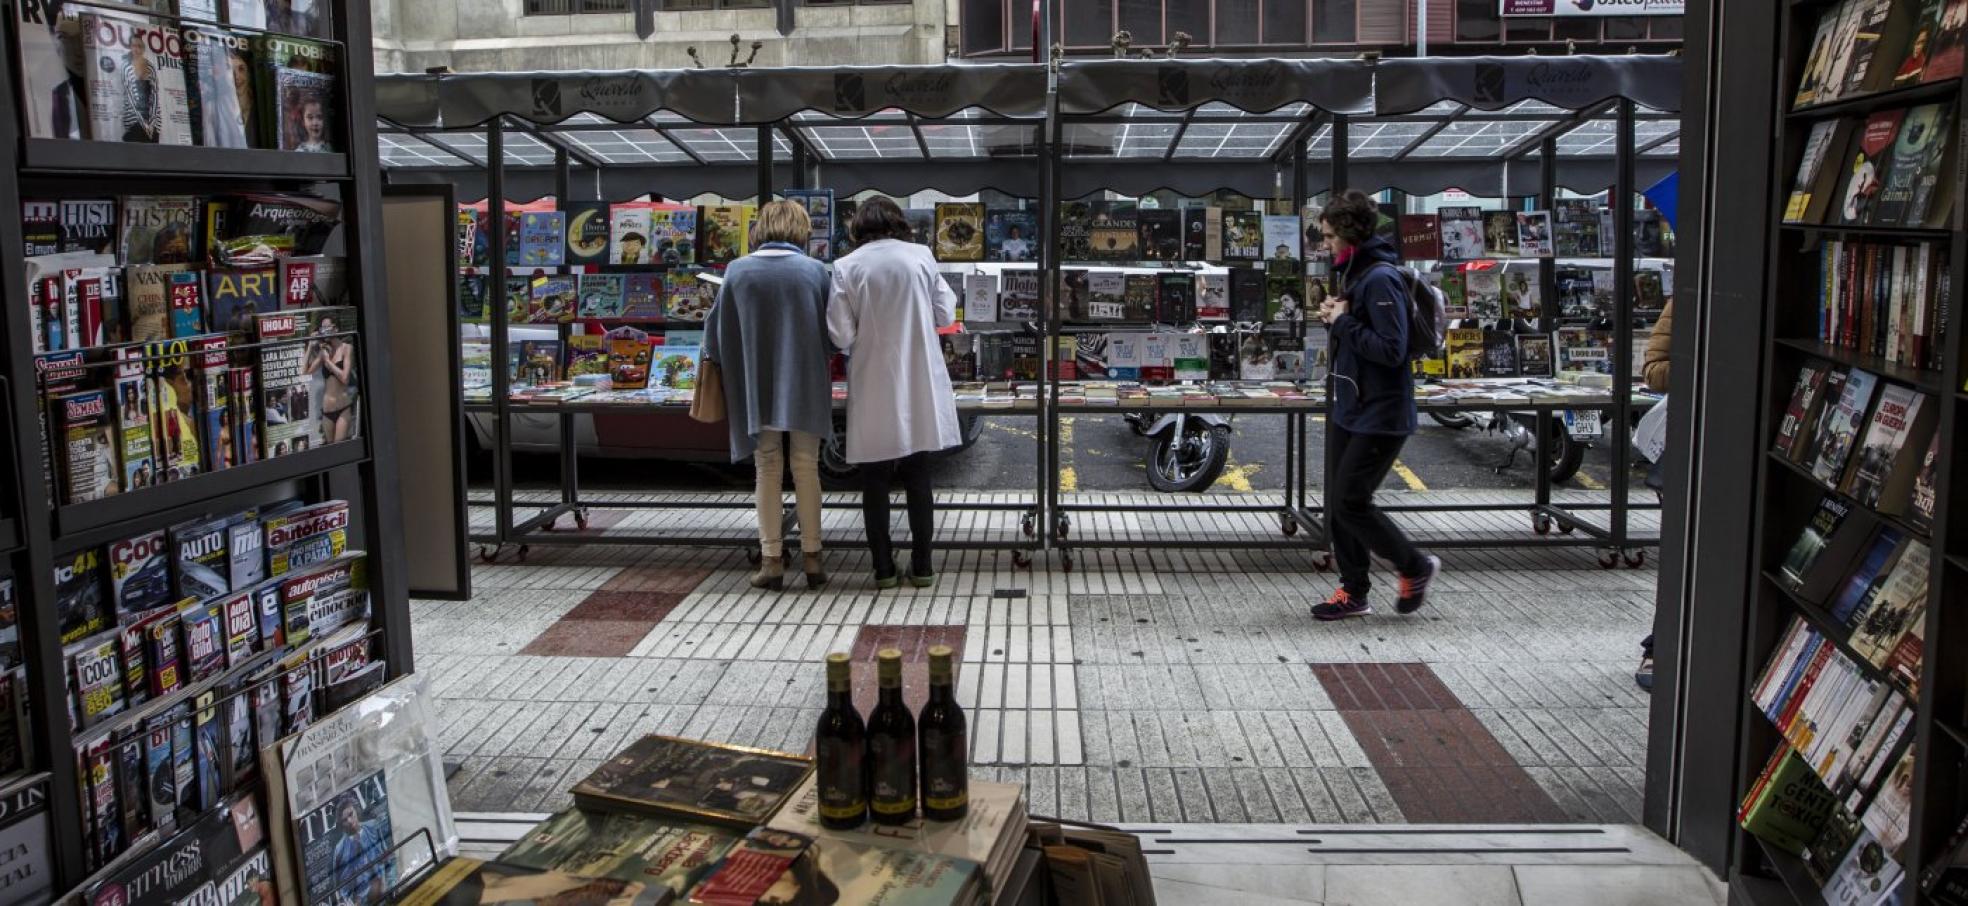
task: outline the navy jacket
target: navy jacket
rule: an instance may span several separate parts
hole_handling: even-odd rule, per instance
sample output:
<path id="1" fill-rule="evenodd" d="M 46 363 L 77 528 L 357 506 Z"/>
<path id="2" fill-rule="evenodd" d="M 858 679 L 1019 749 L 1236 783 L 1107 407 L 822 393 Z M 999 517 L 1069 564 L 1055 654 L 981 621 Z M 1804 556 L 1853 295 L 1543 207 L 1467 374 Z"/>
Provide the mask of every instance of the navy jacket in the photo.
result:
<path id="1" fill-rule="evenodd" d="M 1407 290 L 1399 270 L 1399 257 L 1392 245 L 1377 235 L 1356 248 L 1346 264 L 1337 269 L 1338 294 L 1349 300 L 1349 311 L 1330 324 L 1333 385 L 1332 422 L 1352 434 L 1409 435 L 1415 431 L 1417 420 L 1410 360 L 1407 354 L 1410 319 Z"/>

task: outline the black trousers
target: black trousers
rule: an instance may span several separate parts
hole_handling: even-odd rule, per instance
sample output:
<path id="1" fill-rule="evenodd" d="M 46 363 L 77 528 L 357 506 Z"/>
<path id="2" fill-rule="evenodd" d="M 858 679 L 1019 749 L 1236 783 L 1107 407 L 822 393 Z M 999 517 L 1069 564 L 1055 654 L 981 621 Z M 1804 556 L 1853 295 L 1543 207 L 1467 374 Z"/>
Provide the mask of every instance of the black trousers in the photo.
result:
<path id="1" fill-rule="evenodd" d="M 1364 598 L 1370 588 L 1371 554 L 1378 554 L 1403 575 L 1418 575 L 1425 566 L 1422 556 L 1402 531 L 1374 504 L 1373 495 L 1388 474 L 1405 441 L 1406 436 L 1354 434 L 1329 422 L 1326 429 L 1333 434 L 1333 465 L 1328 496 L 1332 512 L 1332 548 L 1339 567 L 1342 586 L 1354 598 Z"/>
<path id="2" fill-rule="evenodd" d="M 934 533 L 934 508 L 931 481 L 931 453 L 916 453 L 901 459 L 859 464 L 863 481 L 863 504 L 864 522 L 877 575 L 888 575 L 894 556 L 890 527 L 890 489 L 898 478 L 904 487 L 912 553 L 910 566 L 912 575 L 927 575 L 932 572 L 931 545 Z"/>

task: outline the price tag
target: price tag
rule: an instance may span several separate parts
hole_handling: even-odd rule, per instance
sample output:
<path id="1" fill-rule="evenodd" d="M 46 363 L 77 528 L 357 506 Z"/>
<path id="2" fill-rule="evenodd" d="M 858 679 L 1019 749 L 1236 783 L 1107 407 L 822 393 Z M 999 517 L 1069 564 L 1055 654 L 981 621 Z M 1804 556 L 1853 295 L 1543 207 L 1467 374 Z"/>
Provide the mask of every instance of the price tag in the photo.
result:
<path id="1" fill-rule="evenodd" d="M 1589 438 L 1596 437 L 1602 433 L 1601 419 L 1602 413 L 1597 410 L 1567 410 L 1564 414 L 1568 432 L 1573 438 Z"/>

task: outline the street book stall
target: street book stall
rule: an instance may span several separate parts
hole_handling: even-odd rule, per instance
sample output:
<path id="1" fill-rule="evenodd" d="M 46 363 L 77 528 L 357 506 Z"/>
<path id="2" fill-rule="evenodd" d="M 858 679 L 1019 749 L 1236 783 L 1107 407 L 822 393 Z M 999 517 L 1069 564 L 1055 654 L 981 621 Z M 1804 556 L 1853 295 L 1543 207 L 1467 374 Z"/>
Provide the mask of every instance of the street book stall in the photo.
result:
<path id="1" fill-rule="evenodd" d="M 759 200 L 781 195 L 806 205 L 815 227 L 807 252 L 825 261 L 846 253 L 855 192 L 997 192 L 1021 200 L 1002 210 L 967 204 L 910 212 L 918 241 L 932 246 L 962 303 L 958 327 L 942 338 L 967 441 L 974 441 L 983 415 L 1039 415 L 1039 264 L 1046 251 L 1036 240 L 1046 69 L 1035 65 L 407 76 L 381 79 L 382 153 L 395 183 L 439 182 L 455 185 L 460 199 L 457 301 L 469 335 L 463 339 L 461 388 L 469 415 L 485 429 L 494 464 L 493 525 L 474 535 L 483 555 L 533 543 L 738 545 L 752 529 L 602 523 L 589 508 L 686 511 L 751 509 L 750 495 L 678 494 L 656 498 L 582 494 L 576 462 L 581 453 L 609 452 L 725 461 L 725 427 L 690 422 L 703 328 L 723 265 L 749 252 L 749 227 Z M 945 548 L 1010 550 L 1021 565 L 1039 545 L 1037 490 L 1029 501 L 945 500 L 942 509 L 983 511 L 981 523 L 939 543 Z M 558 453 L 561 469 L 559 497 L 524 518 L 511 463 L 520 444 Z M 836 489 L 853 481 L 855 468 L 844 459 L 845 383 L 834 383 L 836 437 L 822 447 L 823 474 Z M 543 440 L 522 436 L 545 418 L 558 424 Z M 571 514 L 576 532 L 554 531 Z"/>

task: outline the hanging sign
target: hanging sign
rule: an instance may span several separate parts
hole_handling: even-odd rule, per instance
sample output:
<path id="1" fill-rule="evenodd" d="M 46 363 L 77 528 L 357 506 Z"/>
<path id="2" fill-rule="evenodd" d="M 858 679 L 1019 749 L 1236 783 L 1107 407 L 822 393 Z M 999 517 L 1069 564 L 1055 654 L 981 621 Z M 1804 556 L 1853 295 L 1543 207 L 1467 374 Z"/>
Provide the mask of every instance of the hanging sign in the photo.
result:
<path id="1" fill-rule="evenodd" d="M 1679 16 L 1684 14 L 1684 0 L 1500 0 L 1500 12 L 1502 16 L 1527 16 L 1583 18 L 1638 16 Z"/>

